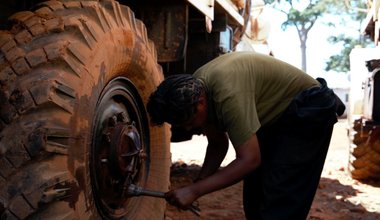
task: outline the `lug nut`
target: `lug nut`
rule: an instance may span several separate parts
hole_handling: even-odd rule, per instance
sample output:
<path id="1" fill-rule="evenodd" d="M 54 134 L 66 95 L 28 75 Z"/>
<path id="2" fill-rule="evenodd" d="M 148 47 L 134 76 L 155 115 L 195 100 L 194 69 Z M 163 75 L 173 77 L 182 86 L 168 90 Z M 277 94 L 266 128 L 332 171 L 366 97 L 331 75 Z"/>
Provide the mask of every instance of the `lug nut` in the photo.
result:
<path id="1" fill-rule="evenodd" d="M 115 116 L 111 116 L 113 117 L 109 118 L 108 124 L 110 124 L 108 125 L 114 127 L 117 123 L 117 117 Z"/>

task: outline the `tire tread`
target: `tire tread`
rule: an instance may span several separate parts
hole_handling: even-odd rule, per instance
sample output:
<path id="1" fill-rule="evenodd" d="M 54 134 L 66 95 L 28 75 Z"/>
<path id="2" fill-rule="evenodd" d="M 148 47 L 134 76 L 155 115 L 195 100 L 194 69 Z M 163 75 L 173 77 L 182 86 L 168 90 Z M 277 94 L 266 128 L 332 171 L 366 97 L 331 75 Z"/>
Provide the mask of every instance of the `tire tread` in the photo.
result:
<path id="1" fill-rule="evenodd" d="M 354 179 L 363 180 L 380 180 L 380 153 L 376 151 L 377 145 L 375 140 L 379 140 L 380 136 L 376 133 L 380 134 L 377 130 L 376 126 L 362 126 L 362 118 L 354 121 L 351 131 L 353 134 L 350 139 L 351 142 L 350 147 L 349 170 L 351 175 Z"/>
<path id="2" fill-rule="evenodd" d="M 146 29 L 143 23 L 135 18 L 134 14 L 128 7 L 121 5 L 114 0 L 100 2 L 94 1 L 50 1 L 40 4 L 34 12 L 21 12 L 14 14 L 11 18 L 15 28 L 11 32 L 1 31 L 0 36 L 0 190 L 0 219 L 42 219 L 46 217 L 57 219 L 77 219 L 76 212 L 66 199 L 75 198 L 80 191 L 78 182 L 71 172 L 68 161 L 74 160 L 70 154 L 81 149 L 69 149 L 74 142 L 78 145 L 80 137 L 73 137 L 71 122 L 56 120 L 62 116 L 70 119 L 76 113 L 75 109 L 79 102 L 77 91 L 72 85 L 70 80 L 74 79 L 83 80 L 84 76 L 91 75 L 85 64 L 89 62 L 89 54 L 96 49 L 104 36 L 108 35 L 111 29 L 123 28 L 135 33 L 139 45 L 144 45 L 132 49 L 138 53 L 141 48 L 149 57 L 143 57 L 152 64 L 149 70 L 157 71 L 162 69 L 156 62 L 157 55 L 153 43 L 148 39 Z M 145 87 L 148 81 L 157 85 L 164 77 L 157 74 L 151 79 L 147 76 L 136 76 L 135 83 Z M 58 193 L 50 199 L 46 199 L 47 193 L 54 189 L 63 187 L 73 189 L 62 194 Z M 169 155 L 167 149 L 161 150 L 165 163 L 161 160 L 154 165 L 168 168 Z M 168 145 L 168 139 L 162 140 L 162 135 L 157 135 L 156 139 L 163 147 Z M 159 176 L 161 183 L 160 187 L 166 187 L 169 182 L 162 182 L 169 174 Z M 165 132 L 154 130 L 155 134 L 167 134 L 168 128 Z M 39 116 L 56 115 L 56 118 L 46 118 Z M 86 181 L 81 187 L 90 187 Z M 76 16 L 66 16 L 75 12 Z M 23 209 L 16 209 L 21 205 Z M 57 213 L 64 209 L 64 213 Z"/>

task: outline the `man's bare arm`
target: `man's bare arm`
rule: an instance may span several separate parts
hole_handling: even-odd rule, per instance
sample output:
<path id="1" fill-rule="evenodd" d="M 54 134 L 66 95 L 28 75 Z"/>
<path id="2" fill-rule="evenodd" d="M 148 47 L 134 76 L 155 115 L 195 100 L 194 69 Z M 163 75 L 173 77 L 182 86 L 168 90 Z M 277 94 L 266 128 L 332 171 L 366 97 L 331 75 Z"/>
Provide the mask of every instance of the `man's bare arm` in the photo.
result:
<path id="1" fill-rule="evenodd" d="M 251 137 L 245 143 L 235 148 L 236 152 L 236 159 L 227 166 L 214 174 L 203 180 L 202 180 L 191 186 L 198 196 L 202 196 L 203 195 L 226 187 L 236 183 L 243 179 L 245 175 L 249 173 L 259 166 L 261 162 L 260 150 L 256 134 Z"/>
<path id="2" fill-rule="evenodd" d="M 174 190 L 167 193 L 167 201 L 172 204 L 182 208 L 187 208 L 193 201 L 199 197 L 211 192 L 227 187 L 236 183 L 243 179 L 245 175 L 246 175 L 255 169 L 260 165 L 261 161 L 260 150 L 258 141 L 256 135 L 252 135 L 246 142 L 239 146 L 235 148 L 236 152 L 236 159 L 224 168 L 218 171 L 214 174 L 189 186 Z"/>
<path id="3" fill-rule="evenodd" d="M 217 130 L 211 127 L 205 127 L 204 130 L 208 140 L 208 144 L 205 157 L 201 171 L 198 177 L 198 180 L 203 179 L 213 174 L 219 169 L 220 165 L 227 154 L 229 141 L 226 133 Z"/>

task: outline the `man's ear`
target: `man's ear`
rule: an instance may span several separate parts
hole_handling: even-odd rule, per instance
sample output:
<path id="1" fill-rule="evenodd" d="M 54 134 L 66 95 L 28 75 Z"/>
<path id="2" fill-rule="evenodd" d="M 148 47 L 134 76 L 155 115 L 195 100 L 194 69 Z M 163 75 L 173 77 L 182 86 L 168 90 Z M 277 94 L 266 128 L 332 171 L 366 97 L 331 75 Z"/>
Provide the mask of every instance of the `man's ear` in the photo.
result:
<path id="1" fill-rule="evenodd" d="M 199 103 L 204 102 L 206 102 L 206 97 L 204 93 L 202 93 L 199 98 Z"/>
<path id="2" fill-rule="evenodd" d="M 198 104 L 199 104 L 204 107 L 208 106 L 207 105 L 207 98 L 205 94 L 203 92 L 199 98 Z"/>

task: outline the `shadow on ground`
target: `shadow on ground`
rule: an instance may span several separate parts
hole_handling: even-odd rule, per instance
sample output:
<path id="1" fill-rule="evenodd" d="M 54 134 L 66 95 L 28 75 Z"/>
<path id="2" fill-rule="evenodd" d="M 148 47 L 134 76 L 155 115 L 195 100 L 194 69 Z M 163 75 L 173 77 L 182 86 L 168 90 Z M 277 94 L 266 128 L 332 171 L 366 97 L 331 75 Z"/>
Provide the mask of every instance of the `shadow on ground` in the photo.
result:
<path id="1" fill-rule="evenodd" d="M 365 196 L 358 197 L 362 192 L 350 185 L 341 184 L 338 179 L 322 178 L 321 179 L 313 204 L 307 220 L 349 220 L 353 219 L 370 220 L 375 220 L 380 219 L 380 212 L 369 212 L 362 204 Z M 241 182 L 226 189 L 215 192 L 205 196 L 199 199 L 199 206 L 202 211 L 201 217 L 194 216 L 191 212 L 180 210 L 169 205 L 167 207 L 166 220 L 181 220 L 204 219 L 226 220 L 228 219 L 241 220 L 245 219 L 243 211 L 242 198 L 242 184 Z M 189 165 L 182 162 L 177 162 L 172 164 L 171 171 L 171 187 L 176 188 L 190 184 L 197 176 L 201 167 L 195 164 Z M 373 185 L 379 187 L 379 183 L 370 183 Z"/>
<path id="2" fill-rule="evenodd" d="M 363 200 L 367 197 L 357 197 L 363 192 L 359 190 L 352 187 L 354 186 L 341 184 L 338 180 L 334 179 L 326 178 L 321 178 L 320 182 L 309 216 L 310 219 L 321 219 L 325 220 L 334 219 L 350 219 L 373 220 L 380 219 L 380 212 L 371 212 L 366 209 L 362 204 Z M 374 183 L 370 185 L 378 185 L 378 183 Z"/>

